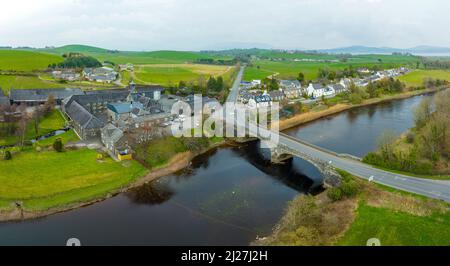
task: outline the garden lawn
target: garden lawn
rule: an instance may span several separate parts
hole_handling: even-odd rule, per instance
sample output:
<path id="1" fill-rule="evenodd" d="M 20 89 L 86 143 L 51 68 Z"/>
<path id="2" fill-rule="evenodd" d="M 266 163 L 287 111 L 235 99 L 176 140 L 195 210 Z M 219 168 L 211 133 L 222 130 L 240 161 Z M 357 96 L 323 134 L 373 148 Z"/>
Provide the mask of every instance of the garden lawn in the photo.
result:
<path id="1" fill-rule="evenodd" d="M 108 157 L 102 161 L 97 161 L 97 152 L 86 149 L 68 151 L 60 153 L 54 152 L 36 152 L 31 150 L 15 154 L 11 161 L 0 160 L 0 204 L 0 208 L 8 205 L 4 202 L 11 202 L 22 201 L 25 210 L 46 210 L 53 207 L 60 207 L 79 202 L 87 201 L 104 196 L 108 193 L 128 185 L 131 182 L 142 176 L 146 173 L 146 169 L 135 161 L 129 161 L 121 163 L 115 161 Z"/>
<path id="2" fill-rule="evenodd" d="M 63 144 L 65 144 L 69 142 L 75 142 L 79 140 L 79 138 L 76 134 L 72 128 L 71 130 L 59 135 L 51 137 L 47 139 L 39 141 L 36 143 L 40 146 L 49 146 L 53 144 L 55 140 L 59 138 L 61 139 Z"/>
<path id="3" fill-rule="evenodd" d="M 406 83 L 407 85 L 412 86 L 419 86 L 423 85 L 424 80 L 428 78 L 446 80 L 450 82 L 450 70 L 417 70 L 412 72 L 411 72 L 403 76 L 399 77 L 399 80 Z"/>
<path id="4" fill-rule="evenodd" d="M 377 208 L 361 204 L 358 209 L 356 219 L 344 236 L 338 243 L 338 245 L 348 245 L 365 246 L 369 238 L 378 238 L 383 246 L 399 245 L 400 246 L 412 246 L 416 245 L 423 246 L 442 245 L 446 246 L 450 245 L 450 214 L 448 211 L 444 214 L 434 214 L 430 216 L 417 216 L 384 208 Z"/>
<path id="5" fill-rule="evenodd" d="M 42 118 L 39 124 L 37 134 L 36 132 L 33 121 L 30 121 L 27 126 L 27 132 L 26 130 L 25 140 L 29 140 L 34 139 L 38 136 L 41 136 L 50 133 L 50 132 L 64 128 L 65 124 L 65 121 L 61 114 L 59 110 L 54 109 L 50 114 Z M 5 138 L 0 138 L 0 145 L 6 145 L 15 144 L 18 140 L 18 136 L 14 135 L 13 136 L 9 136 Z"/>

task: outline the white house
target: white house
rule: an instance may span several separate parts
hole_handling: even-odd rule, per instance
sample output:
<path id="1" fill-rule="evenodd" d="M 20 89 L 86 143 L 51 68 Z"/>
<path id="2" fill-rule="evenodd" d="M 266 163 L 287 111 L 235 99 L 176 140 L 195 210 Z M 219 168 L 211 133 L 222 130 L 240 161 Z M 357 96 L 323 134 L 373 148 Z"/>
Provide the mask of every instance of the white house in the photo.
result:
<path id="1" fill-rule="evenodd" d="M 252 80 L 251 84 L 252 84 L 253 87 L 260 86 L 262 84 L 261 80 Z"/>
<path id="2" fill-rule="evenodd" d="M 314 98 L 318 98 L 324 95 L 326 89 L 322 84 L 318 83 L 310 83 L 306 90 L 308 95 L 308 96 L 312 96 Z"/>
<path id="3" fill-rule="evenodd" d="M 339 83 L 341 85 L 346 89 L 348 90 L 350 87 L 352 83 L 352 80 L 349 78 L 342 78 Z"/>

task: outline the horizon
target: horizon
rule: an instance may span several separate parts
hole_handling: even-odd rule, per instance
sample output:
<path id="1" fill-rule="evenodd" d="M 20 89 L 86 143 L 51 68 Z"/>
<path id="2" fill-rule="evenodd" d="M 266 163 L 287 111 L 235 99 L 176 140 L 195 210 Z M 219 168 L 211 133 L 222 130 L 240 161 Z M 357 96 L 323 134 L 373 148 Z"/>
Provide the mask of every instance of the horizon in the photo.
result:
<path id="1" fill-rule="evenodd" d="M 239 50 L 249 50 L 253 49 L 266 50 L 272 50 L 304 52 L 315 52 L 324 53 L 332 51 L 350 49 L 358 49 L 356 48 L 379 50 L 393 50 L 401 52 L 407 52 L 411 50 L 420 49 L 444 49 L 450 51 L 450 47 L 441 46 L 425 45 L 419 45 L 412 47 L 396 47 L 378 46 L 352 45 L 341 47 L 331 47 L 319 49 L 311 49 L 291 48 L 293 49 L 272 47 L 268 48 L 260 47 L 255 46 L 255 47 L 242 48 L 238 47 L 232 47 L 224 49 L 213 49 L 195 50 L 169 49 L 147 50 L 121 50 L 116 48 L 96 46 L 88 44 L 75 43 L 73 44 L 64 44 L 60 46 L 44 45 L 46 46 L 38 47 L 27 45 L 19 46 L 15 46 L 0 44 L 0 49 L 13 49 L 11 50 L 30 49 L 42 50 L 49 49 L 56 49 L 65 47 L 74 46 L 87 47 L 97 49 L 102 49 L 110 51 L 129 52 L 146 52 L 167 51 L 190 52 L 216 51 Z"/>
<path id="2" fill-rule="evenodd" d="M 13 47 L 22 46 L 38 47 L 53 46 L 58 47 L 65 44 L 78 43 L 115 50 L 132 51 L 180 50 L 187 51 L 241 49 L 257 47 L 290 50 L 320 50 L 352 46 L 385 47 L 414 47 L 424 45 L 431 46 L 450 47 L 450 37 L 442 33 L 450 22 L 445 13 L 450 7 L 450 3 L 442 0 L 433 0 L 428 2 L 399 0 L 390 1 L 382 0 L 371 0 L 357 1 L 353 0 L 281 1 L 275 5 L 268 1 L 236 1 L 207 3 L 191 2 L 187 0 L 175 0 L 129 1 L 117 0 L 107 3 L 98 3 L 84 0 L 70 1 L 42 0 L 38 4 L 30 0 L 19 0 L 3 4 L 4 14 L 0 19 L 0 44 Z M 333 6 L 333 10 L 324 7 Z M 407 2 L 408 8 L 403 8 Z M 15 12 L 19 8 L 21 12 Z"/>

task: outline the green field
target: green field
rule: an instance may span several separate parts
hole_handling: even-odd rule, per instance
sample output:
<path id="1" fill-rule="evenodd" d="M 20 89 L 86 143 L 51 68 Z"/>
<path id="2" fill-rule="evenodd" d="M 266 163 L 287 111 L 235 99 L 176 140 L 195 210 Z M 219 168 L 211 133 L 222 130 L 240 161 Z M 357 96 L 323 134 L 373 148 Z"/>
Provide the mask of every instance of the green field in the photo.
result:
<path id="1" fill-rule="evenodd" d="M 347 68 L 351 65 L 353 68 L 378 66 L 381 68 L 393 68 L 409 64 L 414 64 L 418 59 L 414 57 L 406 56 L 372 55 L 364 55 L 354 56 L 348 59 L 347 62 L 322 62 L 318 60 L 337 60 L 337 57 L 330 55 L 313 55 L 291 54 L 282 54 L 289 59 L 288 60 L 280 61 L 274 61 L 266 59 L 253 61 L 253 67 L 247 68 L 244 76 L 244 80 L 262 79 L 275 73 L 280 73 L 276 78 L 291 79 L 296 78 L 299 72 L 302 72 L 307 80 L 313 80 L 317 78 L 319 68 L 320 69 L 340 70 Z M 317 60 L 316 62 L 300 61 L 293 61 L 296 59 L 310 59 Z"/>
<path id="2" fill-rule="evenodd" d="M 450 70 L 417 70 L 400 77 L 399 76 L 399 80 L 406 83 L 407 85 L 412 86 L 419 86 L 423 85 L 423 81 L 428 78 L 445 80 L 450 81 Z"/>
<path id="3" fill-rule="evenodd" d="M 348 245 L 365 246 L 369 238 L 378 238 L 383 246 L 419 246 L 423 245 L 427 246 L 434 245 L 446 246 L 450 245 L 450 213 L 440 214 L 434 214 L 430 216 L 423 217 L 383 208 L 376 208 L 361 204 L 357 211 L 357 218 L 345 235 L 338 243 L 338 245 Z"/>
<path id="4" fill-rule="evenodd" d="M 4 93 L 8 94 L 11 88 L 20 89 L 46 88 L 64 88 L 65 86 L 64 84 L 60 84 L 53 82 L 42 80 L 37 77 L 33 76 L 22 76 L 4 75 L 0 75 L 0 86 Z"/>
<path id="5" fill-rule="evenodd" d="M 153 65 L 136 66 L 134 74 L 135 74 L 136 80 L 138 82 L 166 85 L 177 85 L 179 81 L 183 80 L 187 82 L 191 81 L 196 82 L 200 76 L 204 76 L 205 79 L 207 79 L 211 76 L 218 76 L 223 75 L 230 70 L 230 67 L 226 66 L 204 65 L 192 64 L 157 64 Z"/>
<path id="6" fill-rule="evenodd" d="M 47 68 L 49 64 L 62 62 L 63 58 L 57 55 L 42 53 L 29 51 L 15 50 L 0 50 L 0 70 L 5 71 L 18 71 L 27 72 L 36 70 L 41 71 Z"/>
<path id="7" fill-rule="evenodd" d="M 42 152 L 28 151 L 13 155 L 13 159 L 9 161 L 0 160 L 0 184 L 0 207 L 7 208 L 17 201 L 22 201 L 25 210 L 44 210 L 54 207 L 66 206 L 73 203 L 85 201 L 104 196 L 108 193 L 125 186 L 145 174 L 147 170 L 135 161 L 131 161 L 120 163 L 114 161 L 108 157 L 101 161 L 97 161 L 97 152 L 86 149 L 60 153 L 54 152 Z"/>
<path id="8" fill-rule="evenodd" d="M 116 64 L 124 64 L 128 63 L 139 64 L 174 64 L 190 62 L 191 63 L 198 59 L 212 58 L 217 59 L 228 58 L 224 57 L 213 56 L 196 52 L 180 51 L 157 51 L 145 52 L 123 51 L 117 51 L 111 52 L 106 49 L 89 46 L 79 45 L 68 45 L 66 46 L 49 49 L 42 49 L 43 52 L 57 54 L 61 55 L 70 52 L 79 52 L 97 58 L 100 62 L 109 61 L 113 62 Z"/>

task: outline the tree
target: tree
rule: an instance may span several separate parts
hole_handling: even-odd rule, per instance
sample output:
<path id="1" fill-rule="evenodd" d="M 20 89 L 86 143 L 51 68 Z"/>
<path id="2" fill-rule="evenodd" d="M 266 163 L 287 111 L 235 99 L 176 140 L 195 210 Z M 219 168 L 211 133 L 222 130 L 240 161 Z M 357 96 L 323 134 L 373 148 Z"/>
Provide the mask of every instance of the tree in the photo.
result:
<path id="1" fill-rule="evenodd" d="M 56 102 L 55 98 L 53 94 L 50 94 L 48 97 L 48 98 L 44 105 L 44 112 L 45 114 L 49 114 L 55 107 L 56 106 Z"/>
<path id="2" fill-rule="evenodd" d="M 29 119 L 27 115 L 25 114 L 24 113 L 18 123 L 17 131 L 16 133 L 19 138 L 20 142 L 20 146 L 23 147 L 25 142 L 25 138 L 27 130 L 27 127 Z"/>
<path id="3" fill-rule="evenodd" d="M 223 90 L 224 88 L 224 81 L 222 76 L 219 76 L 216 81 L 216 91 L 219 92 Z"/>
<path id="4" fill-rule="evenodd" d="M 62 152 L 63 150 L 63 146 L 62 139 L 60 138 L 58 138 L 54 141 L 53 146 L 54 150 L 58 152 Z"/>
<path id="5" fill-rule="evenodd" d="M 44 112 L 45 108 L 44 109 L 40 107 L 36 107 L 32 115 L 33 125 L 34 123 L 35 134 L 38 135 L 39 131 L 39 123 L 43 115 L 43 110 Z"/>
<path id="6" fill-rule="evenodd" d="M 328 76 L 327 74 L 327 79 L 331 81 L 335 80 L 336 76 L 336 72 L 334 71 L 329 71 Z"/>
<path id="7" fill-rule="evenodd" d="M 394 144 L 397 138 L 395 133 L 391 130 L 385 130 L 381 135 L 378 140 L 378 147 L 384 160 L 390 160 L 393 158 L 394 152 Z"/>
<path id="8" fill-rule="evenodd" d="M 5 153 L 4 158 L 4 160 L 11 160 L 12 159 L 12 155 L 10 151 L 8 149 Z"/>
<path id="9" fill-rule="evenodd" d="M 211 76 L 208 81 L 206 85 L 206 93 L 208 92 L 215 91 L 216 87 L 216 79 L 212 76 Z"/>
<path id="10" fill-rule="evenodd" d="M 305 81 L 305 77 L 303 73 L 301 72 L 299 72 L 297 79 L 300 83 L 303 83 Z"/>
<path id="11" fill-rule="evenodd" d="M 185 81 L 181 80 L 180 79 L 178 86 L 179 89 L 182 89 L 186 87 L 187 85 Z"/>
<path id="12" fill-rule="evenodd" d="M 419 129 L 423 127 L 428 121 L 431 116 L 432 111 L 431 106 L 431 102 L 429 98 L 424 98 L 419 105 L 414 110 L 414 116 L 415 126 Z"/>
<path id="13" fill-rule="evenodd" d="M 378 96 L 377 93 L 377 89 L 375 85 L 371 82 L 368 83 L 370 84 L 368 84 L 366 89 L 368 94 L 370 98 L 374 98 Z"/>
<path id="14" fill-rule="evenodd" d="M 277 90 L 279 89 L 279 85 L 277 80 L 276 79 L 272 77 L 269 84 L 269 91 Z"/>

